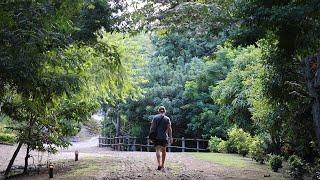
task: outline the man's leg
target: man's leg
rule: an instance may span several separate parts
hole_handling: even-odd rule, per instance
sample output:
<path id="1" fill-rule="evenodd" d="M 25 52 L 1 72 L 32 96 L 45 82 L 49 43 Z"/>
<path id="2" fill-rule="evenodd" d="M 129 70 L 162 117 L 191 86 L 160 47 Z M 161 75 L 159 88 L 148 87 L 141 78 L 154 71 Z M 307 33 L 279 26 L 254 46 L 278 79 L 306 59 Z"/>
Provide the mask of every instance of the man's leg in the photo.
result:
<path id="1" fill-rule="evenodd" d="M 161 162 L 160 158 L 161 159 L 160 153 L 161 149 L 161 145 L 160 147 L 159 145 L 155 147 L 156 151 L 156 155 L 158 164 L 158 167 L 161 167 L 160 160 Z"/>
<path id="2" fill-rule="evenodd" d="M 162 158 L 162 167 L 163 169 L 164 165 L 166 157 L 166 147 L 161 146 Z"/>

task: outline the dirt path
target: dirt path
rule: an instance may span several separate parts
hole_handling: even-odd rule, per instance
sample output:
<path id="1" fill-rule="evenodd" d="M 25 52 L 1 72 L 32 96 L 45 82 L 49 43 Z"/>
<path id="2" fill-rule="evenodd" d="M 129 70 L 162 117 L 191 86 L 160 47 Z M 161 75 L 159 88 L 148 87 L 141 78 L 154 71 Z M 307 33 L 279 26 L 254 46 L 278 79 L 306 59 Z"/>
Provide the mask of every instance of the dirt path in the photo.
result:
<path id="1" fill-rule="evenodd" d="M 196 159 L 191 153 L 168 153 L 166 164 L 166 168 L 162 171 L 156 170 L 156 160 L 154 152 L 123 152 L 111 151 L 110 149 L 98 147 L 98 137 L 95 136 L 88 139 L 79 138 L 80 142 L 73 142 L 71 146 L 67 149 L 61 149 L 59 153 L 52 155 L 45 153 L 31 152 L 32 157 L 29 163 L 32 166 L 40 163 L 45 164 L 48 160 L 54 163 L 55 167 L 54 169 L 55 179 L 144 179 L 152 180 L 175 179 L 209 179 L 265 179 L 287 179 L 280 173 L 274 173 L 269 170 L 267 166 L 255 164 L 251 159 L 246 159 L 244 163 L 248 163 L 251 165 L 242 167 L 228 166 L 203 160 Z M 5 169 L 16 147 L 14 146 L 0 145 L 0 172 Z M 37 180 L 48 179 L 48 169 L 42 168 L 40 172 L 18 178 L 18 179 Z M 23 165 L 26 148 L 23 146 L 14 163 L 15 166 Z M 74 162 L 74 152 L 79 150 L 79 161 Z M 209 154 L 209 156 L 214 155 L 215 154 Z"/>
<path id="2" fill-rule="evenodd" d="M 55 179 L 139 179 L 150 179 L 154 180 L 171 179 L 261 179 L 265 178 L 264 175 L 271 175 L 266 179 L 286 179 L 281 173 L 273 173 L 265 166 L 257 166 L 257 168 L 241 168 L 224 166 L 213 162 L 198 160 L 188 153 L 168 153 L 166 167 L 164 171 L 160 171 L 156 170 L 155 152 L 122 152 L 110 151 L 109 149 L 97 147 L 97 140 L 95 136 L 89 140 L 74 143 L 69 149 L 63 150 L 59 153 L 51 157 L 53 162 L 55 162 Z M 20 177 L 20 179 L 40 179 L 48 179 L 47 169 L 43 169 L 39 174 Z M 75 162 L 74 159 L 74 151 L 79 149 L 79 161 Z M 0 149 L 4 148 L 0 145 Z"/>

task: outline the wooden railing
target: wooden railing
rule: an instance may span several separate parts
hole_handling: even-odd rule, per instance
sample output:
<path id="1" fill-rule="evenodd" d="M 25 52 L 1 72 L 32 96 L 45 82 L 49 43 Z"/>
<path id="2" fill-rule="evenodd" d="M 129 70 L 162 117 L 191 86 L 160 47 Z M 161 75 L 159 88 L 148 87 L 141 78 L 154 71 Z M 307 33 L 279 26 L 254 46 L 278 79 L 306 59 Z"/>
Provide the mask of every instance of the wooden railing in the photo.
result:
<path id="1" fill-rule="evenodd" d="M 122 151 L 148 151 L 154 150 L 154 146 L 150 140 L 149 141 L 148 137 L 144 138 L 140 138 L 127 136 L 121 136 L 119 137 L 99 137 L 99 147 L 109 147 L 115 150 Z M 174 151 L 179 151 L 183 152 L 188 151 L 194 151 L 198 152 L 203 151 L 208 151 L 208 140 L 200 139 L 188 139 L 183 137 L 181 138 L 173 138 L 173 144 L 169 144 L 167 148 L 169 152 Z"/>

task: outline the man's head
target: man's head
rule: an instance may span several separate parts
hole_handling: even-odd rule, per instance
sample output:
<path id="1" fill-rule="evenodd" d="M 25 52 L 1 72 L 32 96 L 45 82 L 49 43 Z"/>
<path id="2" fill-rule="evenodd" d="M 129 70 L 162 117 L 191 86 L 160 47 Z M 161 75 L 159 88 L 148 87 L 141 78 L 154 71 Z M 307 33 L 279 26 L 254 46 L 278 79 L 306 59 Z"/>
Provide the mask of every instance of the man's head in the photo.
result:
<path id="1" fill-rule="evenodd" d="M 166 110 L 164 106 L 160 106 L 158 109 L 158 112 L 162 114 L 165 114 L 166 112 Z"/>

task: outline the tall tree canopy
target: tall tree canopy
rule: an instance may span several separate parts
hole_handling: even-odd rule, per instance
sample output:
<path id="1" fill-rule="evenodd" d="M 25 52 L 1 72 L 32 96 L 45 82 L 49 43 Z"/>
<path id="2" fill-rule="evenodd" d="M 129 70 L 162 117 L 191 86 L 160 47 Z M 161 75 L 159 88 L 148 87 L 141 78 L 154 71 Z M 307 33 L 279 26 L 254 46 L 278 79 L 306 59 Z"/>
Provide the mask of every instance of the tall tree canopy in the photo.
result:
<path id="1" fill-rule="evenodd" d="M 111 6 L 111 1 L 51 1 L 45 2 L 23 1 L 12 1 L 0 4 L 0 39 L 1 43 L 0 52 L 0 80 L 1 84 L 0 97 L 2 107 L 1 111 L 10 117 L 14 122 L 10 128 L 16 132 L 19 145 L 16 152 L 18 152 L 22 144 L 27 144 L 25 172 L 28 164 L 29 153 L 32 149 L 55 151 L 55 147 L 68 146 L 67 136 L 74 135 L 78 131 L 77 127 L 81 121 L 85 120 L 98 108 L 97 97 L 101 97 L 109 101 L 113 101 L 112 97 L 120 96 L 131 87 L 126 87 L 122 77 L 121 62 L 116 48 L 101 38 L 96 38 L 96 33 L 101 35 L 103 31 L 111 31 L 113 26 L 112 13 L 117 11 L 121 6 Z M 7 175 L 16 155 L 15 153 L 6 172 Z"/>

